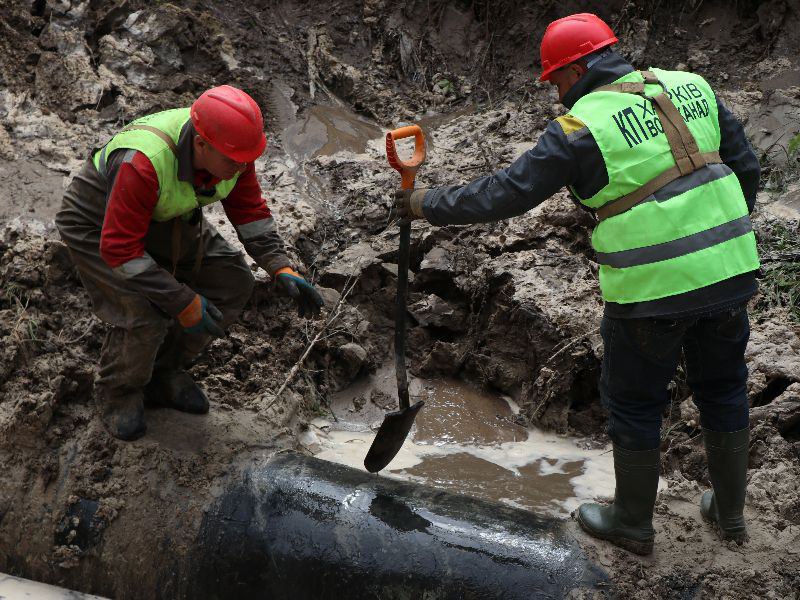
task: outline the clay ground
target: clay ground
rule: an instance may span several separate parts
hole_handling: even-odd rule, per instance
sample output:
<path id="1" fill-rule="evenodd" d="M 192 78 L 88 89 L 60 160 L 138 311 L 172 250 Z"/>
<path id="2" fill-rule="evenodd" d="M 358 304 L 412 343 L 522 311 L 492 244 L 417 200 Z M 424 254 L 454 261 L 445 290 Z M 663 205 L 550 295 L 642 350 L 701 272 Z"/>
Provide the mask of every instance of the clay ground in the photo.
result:
<path id="1" fill-rule="evenodd" d="M 690 69 L 705 75 L 744 124 L 765 169 L 754 219 L 765 265 L 760 294 L 751 302 L 752 336 L 748 354 L 753 425 L 747 507 L 751 541 L 742 547 L 720 543 L 698 516 L 697 502 L 708 481 L 696 410 L 679 371 L 664 428 L 662 476 L 670 483 L 657 502 L 655 554 L 642 559 L 574 533 L 608 571 L 614 585 L 584 595 L 626 598 L 797 598 L 800 582 L 800 331 L 798 247 L 800 127 L 800 4 L 795 0 L 716 2 L 496 2 L 341 0 L 325 6 L 303 2 L 196 0 L 189 2 L 0 0 L 0 570 L 116 598 L 174 597 L 187 578 L 185 561 L 204 511 L 226 477 L 249 461 L 285 448 L 301 448 L 298 437 L 313 417 L 326 414 L 329 396 L 390 359 L 398 229 L 392 219 L 389 199 L 398 177 L 386 167 L 379 132 L 405 122 L 422 121 L 430 138 L 429 159 L 417 185 L 460 183 L 509 163 L 532 145 L 549 120 L 564 113 L 550 89 L 535 81 L 537 44 L 547 22 L 574 11 L 596 11 L 620 33 L 620 50 L 638 66 Z M 270 144 L 257 170 L 293 256 L 324 290 L 329 312 L 306 324 L 273 292 L 264 274 L 240 322 L 213 344 L 191 372 L 213 399 L 207 418 L 148 410 L 148 436 L 133 444 L 112 439 L 94 416 L 92 384 L 106 326 L 96 319 L 52 222 L 62 190 L 90 152 L 136 115 L 188 104 L 204 89 L 222 82 L 243 87 L 265 107 Z M 409 363 L 420 376 L 457 376 L 508 395 L 522 407 L 521 421 L 559 432 L 603 437 L 604 417 L 596 390 L 602 349 L 598 329 L 602 308 L 589 239 L 592 221 L 562 192 L 526 215 L 490 225 L 436 228 L 418 223 L 413 228 Z M 278 397 L 276 393 L 332 310 L 338 315 Z M 212 221 L 225 231 L 224 217 L 215 212 Z"/>

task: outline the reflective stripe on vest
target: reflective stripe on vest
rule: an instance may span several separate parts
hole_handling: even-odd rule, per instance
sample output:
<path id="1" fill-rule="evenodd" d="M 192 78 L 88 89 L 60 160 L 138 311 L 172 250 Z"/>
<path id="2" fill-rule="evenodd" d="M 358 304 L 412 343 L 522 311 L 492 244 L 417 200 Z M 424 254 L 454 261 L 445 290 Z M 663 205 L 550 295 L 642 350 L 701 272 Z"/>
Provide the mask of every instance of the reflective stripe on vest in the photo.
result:
<path id="1" fill-rule="evenodd" d="M 122 148 L 132 149 L 144 153 L 153 165 L 159 181 L 158 200 L 153 212 L 153 221 L 167 221 L 175 217 L 189 215 L 195 209 L 224 199 L 234 187 L 239 176 L 238 172 L 232 179 L 219 182 L 213 194 L 207 196 L 197 194 L 191 182 L 178 180 L 178 157 L 176 151 L 181 132 L 190 118 L 190 108 L 181 108 L 161 112 L 146 116 L 135 121 L 112 138 L 93 158 L 94 163 L 99 172 L 105 175 L 106 159 L 116 150 Z"/>
<path id="2" fill-rule="evenodd" d="M 646 247 L 609 253 L 597 253 L 597 259 L 600 264 L 606 265 L 616 268 L 627 268 L 672 259 L 728 241 L 752 231 L 752 225 L 748 216 L 740 218 L 682 238 Z"/>
<path id="3" fill-rule="evenodd" d="M 569 113 L 585 124 L 595 139 L 606 164 L 609 183 L 590 198 L 579 201 L 606 216 L 593 231 L 592 241 L 600 266 L 600 285 L 605 301 L 629 303 L 651 300 L 691 291 L 758 268 L 758 259 L 748 211 L 737 177 L 718 159 L 720 136 L 715 97 L 707 83 L 695 74 L 654 70 L 645 77 L 635 71 L 581 98 Z"/>

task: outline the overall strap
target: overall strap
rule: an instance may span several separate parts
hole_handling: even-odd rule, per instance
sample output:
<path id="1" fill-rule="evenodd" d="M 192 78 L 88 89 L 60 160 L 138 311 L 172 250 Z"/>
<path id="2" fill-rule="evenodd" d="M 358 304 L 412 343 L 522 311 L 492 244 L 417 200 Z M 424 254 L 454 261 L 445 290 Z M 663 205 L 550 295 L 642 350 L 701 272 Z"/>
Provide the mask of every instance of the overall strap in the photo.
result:
<path id="1" fill-rule="evenodd" d="M 142 130 L 152 133 L 158 137 L 166 144 L 177 158 L 178 153 L 177 144 L 164 131 L 148 125 L 140 124 L 134 124 L 126 127 L 121 131 Z"/>
<path id="2" fill-rule="evenodd" d="M 670 101 L 664 85 L 652 71 L 641 71 L 645 82 L 626 82 L 603 86 L 594 91 L 609 91 L 639 95 L 653 101 L 655 111 L 663 127 L 666 138 L 676 164 L 637 189 L 599 208 L 597 214 L 600 221 L 627 211 L 665 185 L 709 164 L 722 162 L 718 152 L 701 153 L 696 140 L 674 104 Z M 644 88 L 644 84 L 660 84 L 664 91 L 654 96 L 646 96 Z"/>
<path id="3" fill-rule="evenodd" d="M 180 253 L 183 224 L 183 218 L 179 216 L 173 219 L 172 236 L 172 275 L 175 276 L 177 269 L 177 265 Z M 176 143 L 163 131 L 159 129 L 148 125 L 140 124 L 134 124 L 123 129 L 123 131 L 138 130 L 143 130 L 152 133 L 161 139 L 169 148 L 176 157 L 178 156 L 178 151 Z M 196 254 L 190 282 L 193 285 L 199 272 L 203 256 L 202 223 L 203 219 L 202 214 L 202 210 L 200 210 L 200 224 L 198 244 L 198 248 Z"/>
<path id="4" fill-rule="evenodd" d="M 171 241 L 172 275 L 175 276 L 181 248 L 182 231 L 184 226 L 184 219 L 180 216 L 171 219 L 173 220 Z M 191 274 L 190 285 L 194 285 L 201 268 L 202 260 L 204 256 L 203 221 L 202 207 L 198 207 L 195 214 L 199 219 L 199 229 L 197 239 L 197 248 L 193 268 Z"/>
<path id="5" fill-rule="evenodd" d="M 177 159 L 178 155 L 178 151 L 177 146 L 173 140 L 163 131 L 154 127 L 147 125 L 132 124 L 122 129 L 120 133 L 133 130 L 140 130 L 147 131 L 154 134 L 166 144 L 175 156 Z M 106 174 L 107 151 L 109 141 L 102 148 L 99 159 L 99 171 L 104 177 Z"/>

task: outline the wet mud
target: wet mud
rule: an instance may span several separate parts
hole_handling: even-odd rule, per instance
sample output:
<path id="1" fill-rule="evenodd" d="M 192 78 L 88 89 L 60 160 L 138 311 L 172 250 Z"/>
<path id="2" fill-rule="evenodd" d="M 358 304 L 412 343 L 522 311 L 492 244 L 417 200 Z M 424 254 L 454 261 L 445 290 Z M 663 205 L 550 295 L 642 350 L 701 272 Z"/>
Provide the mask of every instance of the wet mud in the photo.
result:
<path id="1" fill-rule="evenodd" d="M 207 0 L 173 2 L 0 2 L 0 370 L 0 571 L 116 598 L 173 597 L 192 582 L 194 535 L 230 480 L 280 450 L 294 449 L 352 464 L 396 398 L 380 376 L 390 365 L 398 234 L 390 204 L 398 175 L 386 167 L 380 131 L 422 120 L 430 139 L 429 160 L 418 177 L 420 187 L 459 183 L 506 165 L 532 145 L 549 120 L 564 113 L 550 90 L 531 76 L 543 26 L 569 8 L 548 2 L 419 2 L 391 5 L 380 0 L 344 0 L 325 8 L 302 2 Z M 752 305 L 752 335 L 747 355 L 753 426 L 746 512 L 752 539 L 743 547 L 722 544 L 700 518 L 697 503 L 708 482 L 697 412 L 680 371 L 664 418 L 662 486 L 656 509 L 656 553 L 643 560 L 584 536 L 566 516 L 580 498 L 610 496 L 604 415 L 596 389 L 603 350 L 597 327 L 602 311 L 589 237 L 593 221 L 561 192 L 524 216 L 488 225 L 436 228 L 415 222 L 413 229 L 408 362 L 420 396 L 428 382 L 462 381 L 480 394 L 472 405 L 460 388 L 421 419 L 414 434 L 427 444 L 403 449 L 386 474 L 560 516 L 591 561 L 602 566 L 612 584 L 580 593 L 597 598 L 796 597 L 800 584 L 800 437 L 799 433 L 800 337 L 790 262 L 765 263 L 766 278 Z M 208 417 L 148 410 L 148 436 L 129 445 L 110 438 L 96 418 L 92 388 L 105 327 L 97 318 L 50 220 L 64 184 L 93 149 L 136 115 L 190 103 L 205 88 L 222 83 L 242 86 L 264 106 L 270 145 L 256 169 L 292 258 L 320 287 L 330 310 L 353 283 L 336 322 L 325 332 L 279 398 L 275 395 L 323 322 L 302 323 L 262 273 L 241 321 L 203 355 L 191 371 L 212 399 Z M 744 125 L 765 169 L 754 220 L 763 253 L 775 258 L 797 252 L 797 136 L 800 132 L 800 89 L 796 84 L 800 8 L 797 1 L 654 3 L 574 3 L 569 10 L 594 10 L 619 30 L 622 50 L 638 67 L 689 68 L 705 76 Z M 217 206 L 208 217 L 230 241 L 236 237 Z M 453 415 L 459 402 L 472 412 Z"/>

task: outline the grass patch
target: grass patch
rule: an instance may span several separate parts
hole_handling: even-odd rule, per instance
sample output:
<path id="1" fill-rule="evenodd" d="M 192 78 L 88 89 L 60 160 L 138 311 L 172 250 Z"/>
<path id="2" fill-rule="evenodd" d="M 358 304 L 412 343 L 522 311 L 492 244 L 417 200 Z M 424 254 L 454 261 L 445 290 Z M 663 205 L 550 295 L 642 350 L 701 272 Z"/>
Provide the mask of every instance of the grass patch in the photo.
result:
<path id="1" fill-rule="evenodd" d="M 782 146 L 774 145 L 765 152 L 761 154 L 759 158 L 762 170 L 762 179 L 764 183 L 764 189 L 774 194 L 784 192 L 791 183 L 797 182 L 800 178 L 800 133 L 790 139 L 785 150 Z"/>
<path id="2" fill-rule="evenodd" d="M 763 277 L 760 282 L 760 293 L 754 309 L 759 312 L 778 307 L 786 307 L 795 323 L 800 323 L 800 230 L 796 225 L 778 220 L 761 221 L 757 228 L 759 251 L 761 256 Z"/>

